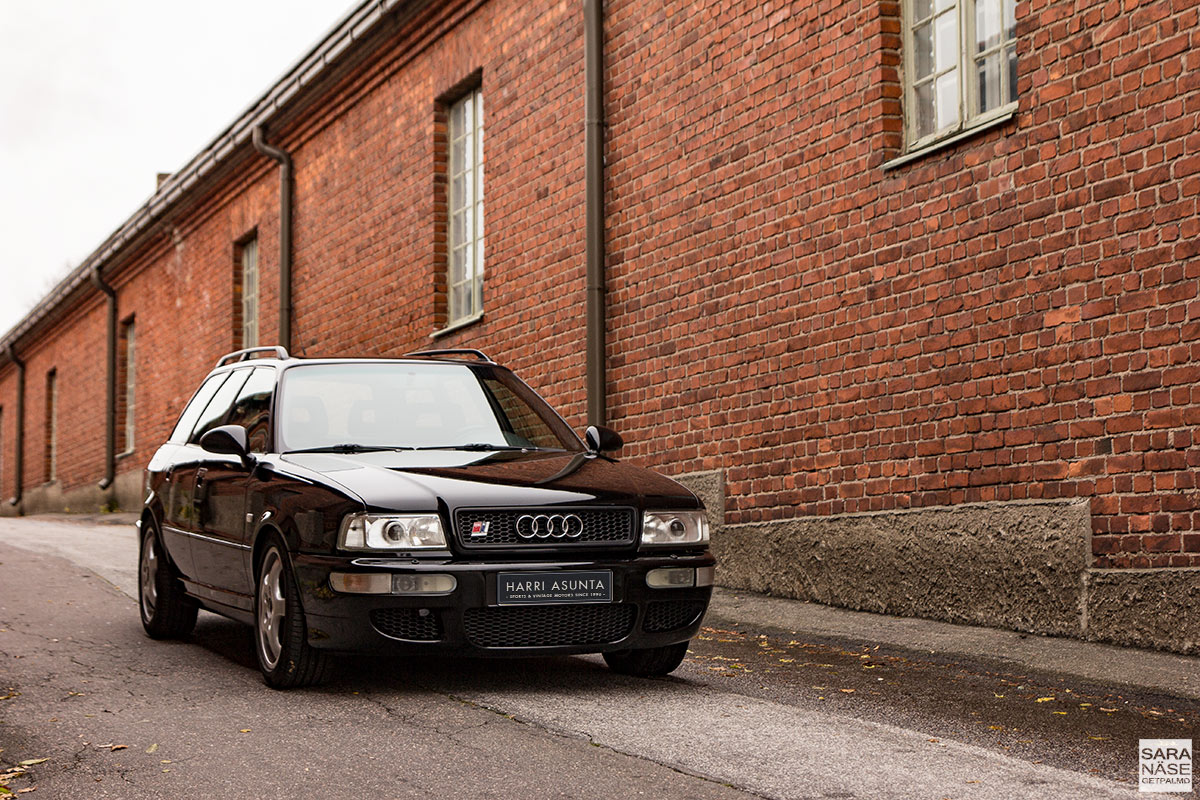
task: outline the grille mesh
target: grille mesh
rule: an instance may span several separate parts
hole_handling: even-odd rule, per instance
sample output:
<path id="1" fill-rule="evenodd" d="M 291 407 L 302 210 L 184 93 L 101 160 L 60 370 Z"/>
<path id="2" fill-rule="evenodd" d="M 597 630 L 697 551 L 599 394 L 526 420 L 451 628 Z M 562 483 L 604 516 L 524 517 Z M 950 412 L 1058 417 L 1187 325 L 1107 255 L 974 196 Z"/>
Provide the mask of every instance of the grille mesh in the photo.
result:
<path id="1" fill-rule="evenodd" d="M 464 615 L 464 624 L 467 636 L 473 645 L 483 647 L 515 647 L 600 644 L 618 641 L 631 633 L 636 615 L 636 606 L 624 604 L 579 604 L 558 606 L 492 607 L 467 609 Z"/>
<path id="2" fill-rule="evenodd" d="M 423 616 L 420 612 L 425 609 L 405 608 L 391 608 L 389 609 L 375 609 L 370 612 L 370 618 L 373 625 L 379 632 L 389 637 L 408 640 L 435 641 L 443 638 L 441 623 L 437 614 L 429 611 Z"/>
<path id="3" fill-rule="evenodd" d="M 705 603 L 693 601 L 656 601 L 649 604 L 643 624 L 643 629 L 648 632 L 667 631 L 685 627 L 695 622 L 705 609 Z"/>
<path id="4" fill-rule="evenodd" d="M 634 510 L 630 508 L 581 509 L 568 507 L 547 509 L 459 509 L 454 516 L 459 543 L 468 548 L 482 548 L 515 545 L 550 546 L 554 547 L 586 544 L 605 546 L 630 545 L 634 540 Z M 517 520 L 525 514 L 534 515 L 558 515 L 575 514 L 583 523 L 583 533 L 577 538 L 524 539 L 517 534 Z M 488 523 L 487 536 L 471 536 L 472 527 L 475 522 Z"/>

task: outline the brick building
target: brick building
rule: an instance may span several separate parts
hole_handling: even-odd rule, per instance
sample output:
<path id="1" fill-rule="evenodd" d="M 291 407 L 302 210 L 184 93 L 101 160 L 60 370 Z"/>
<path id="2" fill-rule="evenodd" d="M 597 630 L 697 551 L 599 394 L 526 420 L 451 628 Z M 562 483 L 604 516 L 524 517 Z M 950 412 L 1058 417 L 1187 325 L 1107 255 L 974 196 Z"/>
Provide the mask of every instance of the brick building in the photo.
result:
<path id="1" fill-rule="evenodd" d="M 248 344 L 285 343 L 300 355 L 396 355 L 431 345 L 478 347 L 514 368 L 579 427 L 600 414 L 627 439 L 624 457 L 689 481 L 711 508 L 723 584 L 859 608 L 1193 651 L 1200 649 L 1200 440 L 1200 216 L 1200 21 L 1194 1 L 1078 4 L 1056 0 L 851 0 L 847 2 L 384 0 L 354 7 L 321 43 L 180 172 L 0 342 L 0 486 L 7 514 L 114 504 L 137 509 L 141 470 L 201 378 L 221 354 Z M 604 341 L 590 340 L 585 318 L 601 295 Z M 588 187 L 603 200 L 589 227 Z M 603 101 L 588 114 L 587 86 Z"/>

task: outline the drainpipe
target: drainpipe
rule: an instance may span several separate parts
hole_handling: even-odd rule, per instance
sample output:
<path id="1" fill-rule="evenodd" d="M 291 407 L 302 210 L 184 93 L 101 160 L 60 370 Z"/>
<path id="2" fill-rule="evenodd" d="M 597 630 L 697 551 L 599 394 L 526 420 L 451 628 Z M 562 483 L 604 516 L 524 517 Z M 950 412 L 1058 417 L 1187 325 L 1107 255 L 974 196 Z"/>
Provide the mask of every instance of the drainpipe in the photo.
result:
<path id="1" fill-rule="evenodd" d="M 585 113 L 586 119 L 585 151 L 586 277 L 586 385 L 588 422 L 592 425 L 604 425 L 606 421 L 605 308 L 604 173 L 603 47 L 602 0 L 584 0 L 585 77 L 586 91 Z"/>
<path id="2" fill-rule="evenodd" d="M 117 365 L 117 300 L 115 290 L 102 278 L 100 265 L 96 265 L 90 275 L 92 283 L 107 296 L 106 399 L 106 412 L 105 435 L 106 449 L 104 478 L 97 484 L 101 490 L 107 490 L 114 483 L 115 473 Z"/>
<path id="3" fill-rule="evenodd" d="M 279 271 L 280 275 L 279 342 L 285 349 L 291 350 L 292 281 L 291 277 L 292 257 L 292 197 L 293 193 L 292 162 L 290 155 L 282 149 L 266 144 L 264 126 L 259 125 L 252 130 L 252 142 L 258 152 L 280 163 L 280 254 Z"/>
<path id="4" fill-rule="evenodd" d="M 22 500 L 24 437 L 25 418 L 24 408 L 25 402 L 25 362 L 17 356 L 14 346 L 10 344 L 7 349 L 7 356 L 17 368 L 16 433 L 16 455 L 14 469 L 16 477 L 15 494 L 9 501 L 10 505 L 17 506 Z"/>

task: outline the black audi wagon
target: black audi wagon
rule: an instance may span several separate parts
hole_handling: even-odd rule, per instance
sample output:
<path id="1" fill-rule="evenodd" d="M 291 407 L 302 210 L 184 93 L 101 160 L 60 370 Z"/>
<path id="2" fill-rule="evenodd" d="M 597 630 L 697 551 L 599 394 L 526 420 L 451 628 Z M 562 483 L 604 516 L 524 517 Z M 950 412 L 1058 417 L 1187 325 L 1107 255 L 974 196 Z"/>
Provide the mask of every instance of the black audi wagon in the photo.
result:
<path id="1" fill-rule="evenodd" d="M 140 519 L 139 603 L 144 630 L 153 638 L 186 636 L 202 608 L 253 625 L 256 656 L 267 684 L 278 688 L 312 684 L 326 677 L 335 653 L 458 653 L 475 656 L 601 653 L 610 667 L 621 673 L 662 676 L 678 667 L 710 601 L 714 564 L 703 506 L 693 493 L 663 476 L 612 459 L 621 437 L 607 428 L 589 427 L 583 441 L 529 386 L 478 350 L 422 351 L 397 359 L 301 359 L 273 346 L 239 351 L 223 357 L 200 386 L 147 468 L 145 506 Z"/>

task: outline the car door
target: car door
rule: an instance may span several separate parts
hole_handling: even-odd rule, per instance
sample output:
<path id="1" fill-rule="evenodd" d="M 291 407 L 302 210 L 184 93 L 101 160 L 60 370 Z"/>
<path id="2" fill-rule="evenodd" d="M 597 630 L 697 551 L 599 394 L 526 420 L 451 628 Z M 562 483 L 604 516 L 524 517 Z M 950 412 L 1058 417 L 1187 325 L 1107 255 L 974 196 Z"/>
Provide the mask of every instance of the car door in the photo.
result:
<path id="1" fill-rule="evenodd" d="M 195 574 L 191 546 L 195 512 L 192 503 L 193 489 L 199 464 L 205 455 L 193 441 L 193 432 L 213 402 L 215 396 L 230 377 L 230 372 L 213 374 L 203 383 L 185 409 L 162 452 L 164 458 L 161 464 L 152 463 L 150 469 L 160 468 L 163 476 L 161 492 L 162 510 L 161 531 L 162 543 L 170 559 L 185 580 L 194 580 Z"/>
<path id="2" fill-rule="evenodd" d="M 193 555 L 198 582 L 222 593 L 214 598 L 235 607 L 248 609 L 251 594 L 250 563 L 252 520 L 247 519 L 247 490 L 252 481 L 251 471 L 235 457 L 210 455 L 196 485 L 199 528 L 193 542 Z M 254 368 L 242 385 L 222 425 L 241 425 L 246 431 L 250 452 L 261 454 L 268 451 L 271 405 L 274 392 L 276 370 L 271 367 L 261 366 Z"/>
<path id="3" fill-rule="evenodd" d="M 220 470 L 222 463 L 227 457 L 205 452 L 199 445 L 199 440 L 207 431 L 224 423 L 236 398 L 251 372 L 250 368 L 234 370 L 215 393 L 197 420 L 186 444 L 187 455 L 172 471 L 170 477 L 169 501 L 172 511 L 168 514 L 169 524 L 189 540 L 191 569 L 183 576 L 191 583 L 205 583 L 203 563 L 211 557 L 204 538 L 206 524 L 204 517 L 208 511 L 206 504 L 210 470 Z"/>

